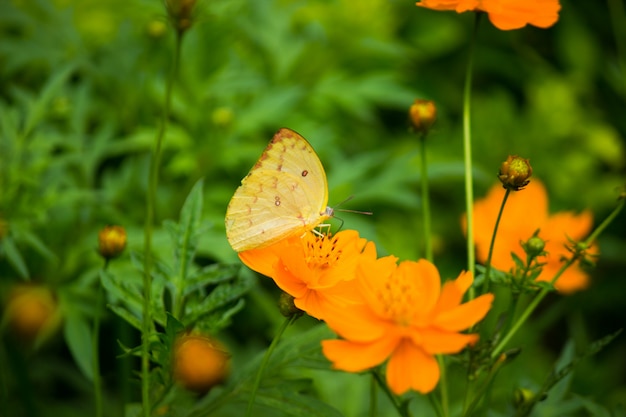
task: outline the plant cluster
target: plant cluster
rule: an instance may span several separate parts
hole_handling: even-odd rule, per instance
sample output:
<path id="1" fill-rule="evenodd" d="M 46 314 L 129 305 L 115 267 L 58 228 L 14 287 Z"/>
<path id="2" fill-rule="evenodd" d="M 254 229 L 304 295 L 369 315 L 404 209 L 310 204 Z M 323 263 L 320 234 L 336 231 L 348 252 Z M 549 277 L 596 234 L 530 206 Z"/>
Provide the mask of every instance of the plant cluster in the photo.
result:
<path id="1" fill-rule="evenodd" d="M 7 0 L 0 5 L 0 416 L 172 416 L 180 417 L 225 416 L 625 416 L 624 293 L 626 122 L 622 115 L 626 94 L 626 14 L 619 0 L 591 4 L 554 0 L 289 1 L 285 0 L 106 0 Z M 247 176 L 241 179 L 274 132 L 285 125 L 302 133 L 311 141 L 278 133 Z M 284 208 L 289 215 L 278 215 L 267 205 Z"/>

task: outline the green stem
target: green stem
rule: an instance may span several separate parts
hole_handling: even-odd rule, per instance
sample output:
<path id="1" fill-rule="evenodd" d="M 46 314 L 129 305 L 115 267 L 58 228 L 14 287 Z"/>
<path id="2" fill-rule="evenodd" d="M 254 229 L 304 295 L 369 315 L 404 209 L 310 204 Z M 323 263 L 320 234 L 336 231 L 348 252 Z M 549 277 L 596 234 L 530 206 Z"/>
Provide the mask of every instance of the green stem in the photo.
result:
<path id="1" fill-rule="evenodd" d="M 376 390 L 377 385 L 376 381 L 374 378 L 370 379 L 370 405 L 369 416 L 371 417 L 375 417 L 378 415 L 377 408 L 377 388 Z"/>
<path id="2" fill-rule="evenodd" d="M 491 353 L 491 359 L 495 358 L 504 348 L 506 345 L 535 310 L 539 304 L 552 289 L 549 287 L 544 287 L 536 297 L 531 302 L 505 336 Z M 594 230 L 582 244 L 588 247 L 591 243 L 595 241 L 602 231 L 604 231 L 617 216 L 623 208 L 626 200 L 626 198 L 621 198 L 618 204 L 611 214 Z M 557 272 L 549 284 L 553 285 L 568 267 L 572 265 L 581 255 L 578 251 L 572 255 L 561 267 Z"/>
<path id="3" fill-rule="evenodd" d="M 429 193 L 428 170 L 427 156 L 426 151 L 426 132 L 420 136 L 421 168 L 421 182 L 422 204 L 423 227 L 425 251 L 425 257 L 428 261 L 433 262 L 432 238 L 431 231 L 431 218 Z"/>
<path id="4" fill-rule="evenodd" d="M 440 380 L 439 384 L 441 395 L 442 417 L 449 417 L 449 397 L 447 385 L 447 376 L 445 364 L 445 358 L 441 355 L 437 355 L 437 359 L 439 364 L 440 370 Z"/>
<path id="5" fill-rule="evenodd" d="M 483 284 L 482 289 L 482 294 L 486 293 L 489 289 L 489 278 L 492 266 L 491 262 L 493 254 L 493 250 L 495 246 L 495 241 L 497 233 L 502 216 L 504 208 L 511 191 L 509 188 L 507 188 L 500 207 L 494 228 L 490 244 L 486 266 Z"/>
<path id="6" fill-rule="evenodd" d="M 474 54 L 480 20 L 482 13 L 476 13 L 473 34 L 470 43 L 469 57 L 466 71 L 463 95 L 463 141 L 464 155 L 465 199 L 467 222 L 467 270 L 473 273 L 475 268 L 474 228 L 473 215 L 473 188 L 472 165 L 471 126 L 471 90 Z M 475 293 L 474 288 L 471 287 L 468 294 L 470 299 L 474 299 Z"/>
<path id="7" fill-rule="evenodd" d="M 98 280 L 98 285 L 95 312 L 93 325 L 92 342 L 92 358 L 93 380 L 94 390 L 95 412 L 95 417 L 101 417 L 103 412 L 102 407 L 102 381 L 100 373 L 99 358 L 99 343 L 100 321 L 100 317 L 102 310 L 103 297 L 104 297 L 102 286 Z"/>
<path id="8" fill-rule="evenodd" d="M 489 373 L 487 377 L 469 405 L 464 411 L 462 415 L 467 417 L 472 416 L 475 409 L 479 404 L 490 385 L 493 381 L 502 364 L 504 364 L 506 358 L 502 357 L 497 360 L 491 368 Z"/>
<path id="9" fill-rule="evenodd" d="M 379 386 L 383 391 L 386 395 L 401 417 L 410 417 L 408 411 L 404 408 L 401 405 L 398 401 L 397 397 L 393 394 L 380 374 L 375 368 L 371 372 Z"/>
<path id="10" fill-rule="evenodd" d="M 162 145 L 169 119 L 172 91 L 178 69 L 183 32 L 176 31 L 174 58 L 171 72 L 167 80 L 165 95 L 165 101 L 161 120 L 150 162 L 148 191 L 146 202 L 146 214 L 144 228 L 144 273 L 143 284 L 144 290 L 143 307 L 141 368 L 143 413 L 144 417 L 150 417 L 151 413 L 150 396 L 150 338 L 153 328 L 151 312 L 152 269 L 152 237 L 157 187 L 158 187 L 158 176 L 162 150 Z"/>
<path id="11" fill-rule="evenodd" d="M 289 325 L 295 321 L 299 316 L 295 314 L 286 318 L 272 341 L 270 345 L 265 353 L 258 371 L 257 372 L 252 389 L 245 416 L 250 417 L 255 398 L 259 387 L 263 372 L 268 363 L 268 362 L 280 339 Z"/>

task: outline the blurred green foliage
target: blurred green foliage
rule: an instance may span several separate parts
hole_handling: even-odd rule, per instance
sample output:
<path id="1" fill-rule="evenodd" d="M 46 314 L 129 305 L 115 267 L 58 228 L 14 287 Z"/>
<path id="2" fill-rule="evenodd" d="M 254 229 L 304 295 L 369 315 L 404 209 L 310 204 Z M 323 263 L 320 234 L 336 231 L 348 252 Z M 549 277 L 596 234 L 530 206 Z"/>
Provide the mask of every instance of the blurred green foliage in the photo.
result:
<path id="1" fill-rule="evenodd" d="M 465 264 L 463 236 L 458 223 L 463 207 L 461 124 L 462 87 L 473 17 L 416 8 L 413 1 L 387 0 L 340 1 L 246 0 L 199 0 L 193 27 L 185 37 L 157 194 L 155 252 L 159 258 L 184 262 L 195 282 L 189 308 L 232 308 L 204 323 L 214 332 L 233 322 L 221 335 L 232 351 L 235 363 L 242 366 L 266 345 L 280 319 L 272 304 L 277 293 L 271 281 L 260 278 L 244 305 L 205 301 L 206 285 L 229 284 L 239 296 L 254 279 L 249 271 L 236 272 L 237 257 L 226 242 L 222 218 L 232 193 L 278 127 L 290 127 L 305 136 L 317 150 L 328 175 L 331 206 L 354 196 L 343 208 L 372 211 L 373 217 L 340 213 L 345 226 L 376 242 L 380 252 L 414 260 L 422 253 L 417 138 L 407 131 L 407 110 L 416 97 L 435 100 L 439 118 L 429 138 L 429 173 L 433 203 L 436 262 L 444 277 L 456 277 Z M 118 359 L 123 346 L 136 346 L 140 340 L 112 311 L 139 323 L 138 302 L 141 256 L 149 155 L 162 111 L 167 73 L 171 70 L 173 39 L 161 2 L 154 0 L 9 0 L 0 2 L 0 222 L 0 296 L 4 300 L 10 286 L 25 279 L 54 287 L 65 317 L 64 334 L 36 351 L 23 350 L 10 339 L 1 355 L 0 406 L 12 407 L 18 416 L 84 415 L 92 412 L 89 368 L 89 325 L 95 314 L 96 284 L 102 276 L 110 308 L 102 317 L 101 354 L 107 415 L 121 415 L 122 404 L 139 399 L 129 369 L 137 364 L 129 357 Z M 533 28 L 501 33 L 485 20 L 480 28 L 473 82 L 473 130 L 477 197 L 495 182 L 498 165 L 511 153 L 530 158 L 535 176 L 547 184 L 552 211 L 592 209 L 598 222 L 611 211 L 626 180 L 626 57 L 618 55 L 606 3 L 564 1 L 558 24 L 547 30 Z M 626 218 L 622 215 L 600 239 L 601 255 L 590 290 L 568 297 L 556 296 L 515 341 L 524 352 L 503 374 L 494 390 L 494 415 L 510 415 L 512 390 L 519 385 L 537 390 L 568 339 L 579 348 L 625 325 Z M 578 401 L 565 415 L 601 415 L 626 397 L 626 344 L 622 335 L 599 355 L 582 361 L 567 380 Z M 314 387 L 303 381 L 292 389 L 311 392 L 348 415 L 364 415 L 368 386 L 339 404 L 324 384 L 352 384 L 363 376 L 313 373 Z M 129 251 L 105 273 L 96 251 L 98 230 L 107 224 L 122 224 L 129 233 Z M 199 212 L 174 224 L 194 184 L 204 178 Z M 270 385 L 258 401 L 270 403 L 292 397 Z M 193 232 L 193 250 L 181 257 L 179 238 Z M 159 264 L 157 274 L 175 275 L 181 264 Z M 161 304 L 157 322 L 167 329 L 167 316 Z M 164 296 L 166 282 L 155 302 L 171 302 Z M 196 416 L 211 410 L 200 403 Z M 285 353 L 279 360 L 297 360 Z"/>

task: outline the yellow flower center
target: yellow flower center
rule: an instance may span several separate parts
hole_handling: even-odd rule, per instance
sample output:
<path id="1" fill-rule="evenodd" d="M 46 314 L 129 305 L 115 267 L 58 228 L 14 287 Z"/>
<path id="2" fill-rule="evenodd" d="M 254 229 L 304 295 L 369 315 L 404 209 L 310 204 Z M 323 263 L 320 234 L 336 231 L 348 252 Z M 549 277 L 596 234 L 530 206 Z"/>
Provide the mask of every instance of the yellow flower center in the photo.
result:
<path id="1" fill-rule="evenodd" d="M 382 286 L 376 294 L 385 315 L 397 324 L 401 326 L 408 326 L 412 323 L 415 313 L 415 306 L 418 301 L 416 296 L 416 289 L 414 278 L 406 274 L 396 272 L 387 278 L 383 288 Z"/>
<path id="2" fill-rule="evenodd" d="M 310 269 L 327 269 L 335 265 L 339 260 L 342 254 L 342 250 L 337 248 L 338 239 L 336 236 L 315 234 L 315 238 L 307 240 L 305 255 L 306 262 Z"/>

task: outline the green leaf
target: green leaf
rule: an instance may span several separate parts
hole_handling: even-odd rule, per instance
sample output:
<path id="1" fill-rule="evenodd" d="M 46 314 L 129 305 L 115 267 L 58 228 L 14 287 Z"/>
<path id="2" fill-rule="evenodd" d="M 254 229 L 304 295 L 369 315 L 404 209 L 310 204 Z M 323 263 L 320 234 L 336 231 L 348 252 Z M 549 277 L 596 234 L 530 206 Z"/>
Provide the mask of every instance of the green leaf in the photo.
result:
<path id="1" fill-rule="evenodd" d="M 49 260 L 57 261 L 58 259 L 56 255 L 43 243 L 39 237 L 32 233 L 24 229 L 21 233 L 21 237 L 24 242 L 34 249 L 41 255 Z"/>
<path id="2" fill-rule="evenodd" d="M 284 385 L 270 389 L 262 389 L 257 392 L 253 409 L 252 414 L 262 413 L 265 409 L 269 408 L 276 411 L 271 415 L 280 416 L 293 416 L 324 417 L 343 416 L 340 412 L 326 403 L 319 400 L 312 395 L 308 395 L 302 392 L 312 391 L 310 380 L 290 380 L 286 379 Z"/>
<path id="3" fill-rule="evenodd" d="M 330 370 L 330 366 L 327 360 L 322 356 L 320 344 L 321 340 L 335 337 L 325 325 L 317 325 L 305 331 L 297 331 L 295 335 L 282 339 L 269 360 L 264 372 L 260 387 L 256 397 L 253 415 L 290 416 L 312 416 L 316 417 L 329 416 L 342 416 L 339 411 L 318 399 L 313 393 L 309 379 L 289 377 L 299 370 L 297 369 L 310 368 Z M 250 361 L 240 374 L 238 379 L 233 381 L 220 394 L 200 402 L 189 416 L 197 417 L 211 415 L 218 409 L 225 408 L 233 413 L 244 408 L 249 397 L 255 377 L 265 352 L 261 352 L 257 357 Z"/>
<path id="4" fill-rule="evenodd" d="M 77 314 L 70 314 L 65 318 L 64 335 L 69 349 L 77 365 L 84 375 L 91 381 L 93 380 L 92 349 L 92 332 L 84 316 Z"/>
<path id="5" fill-rule="evenodd" d="M 193 292 L 209 285 L 217 285 L 231 280 L 236 277 L 242 265 L 232 264 L 213 264 L 199 269 L 197 269 L 190 274 L 185 285 L 185 289 L 184 296 L 188 295 Z"/>
<path id="6" fill-rule="evenodd" d="M 2 251 L 11 265 L 12 265 L 22 278 L 29 280 L 29 272 L 27 267 L 19 251 L 16 246 L 14 241 L 12 237 L 8 236 L 2 240 Z"/>
<path id="7" fill-rule="evenodd" d="M 238 301 L 252 286 L 252 279 L 243 275 L 239 275 L 230 282 L 224 282 L 216 287 L 207 295 L 200 292 L 190 295 L 186 306 L 186 317 L 187 323 L 194 323 L 201 319 L 205 319 L 212 315 L 211 321 L 216 324 L 221 322 L 226 323 L 216 317 L 215 314 L 230 316 L 234 313 L 230 309 L 230 304 Z M 218 311 L 225 309 L 227 311 Z"/>
<path id="8" fill-rule="evenodd" d="M 142 332 L 142 327 L 141 316 L 138 316 L 135 312 L 131 311 L 126 307 L 121 305 L 108 305 L 107 307 L 121 318 L 134 327 L 138 330 Z"/>
<path id="9" fill-rule="evenodd" d="M 203 185 L 203 180 L 199 179 L 195 184 L 186 199 L 181 210 L 179 224 L 175 225 L 171 223 L 168 224 L 168 228 L 173 235 L 175 246 L 174 260 L 175 259 L 176 280 L 175 284 L 176 288 L 182 288 L 191 268 L 197 245 L 197 237 L 200 231 L 200 227 L 203 203 L 202 195 Z"/>

